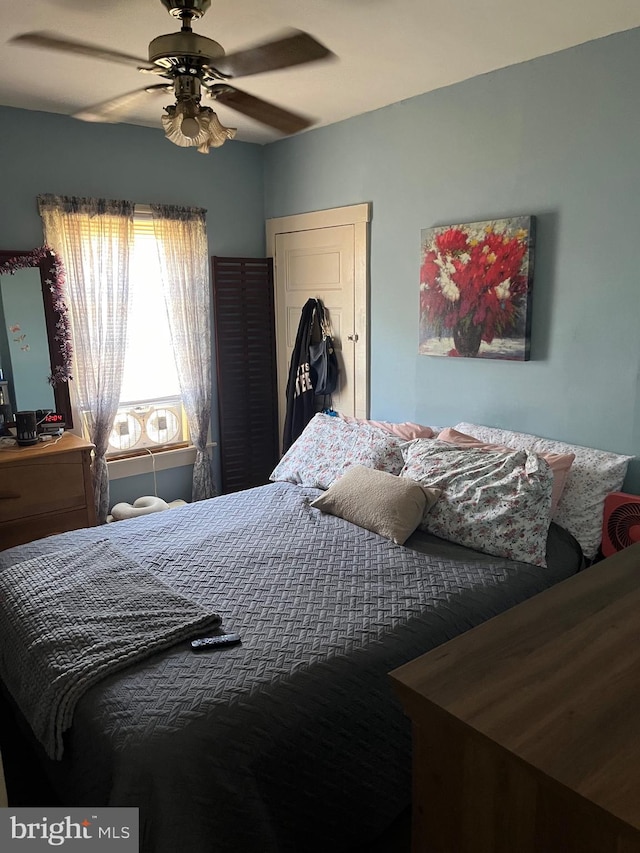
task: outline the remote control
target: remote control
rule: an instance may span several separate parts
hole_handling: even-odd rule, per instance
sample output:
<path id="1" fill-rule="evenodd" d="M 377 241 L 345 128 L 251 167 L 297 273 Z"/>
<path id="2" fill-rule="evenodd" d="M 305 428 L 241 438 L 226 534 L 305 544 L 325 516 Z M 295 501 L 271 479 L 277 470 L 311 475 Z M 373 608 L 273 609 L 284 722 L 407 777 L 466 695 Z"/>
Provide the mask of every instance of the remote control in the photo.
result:
<path id="1" fill-rule="evenodd" d="M 196 652 L 217 649 L 229 646 L 235 645 L 241 642 L 241 638 L 238 634 L 232 633 L 217 636 L 200 638 L 191 641 L 192 650 Z"/>

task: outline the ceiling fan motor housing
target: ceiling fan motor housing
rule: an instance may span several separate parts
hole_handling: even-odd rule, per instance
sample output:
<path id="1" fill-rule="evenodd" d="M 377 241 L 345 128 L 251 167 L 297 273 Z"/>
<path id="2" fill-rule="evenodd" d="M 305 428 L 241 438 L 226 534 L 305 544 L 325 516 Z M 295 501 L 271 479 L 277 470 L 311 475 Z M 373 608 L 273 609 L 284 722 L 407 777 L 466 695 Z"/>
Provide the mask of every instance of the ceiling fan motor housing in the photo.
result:
<path id="1" fill-rule="evenodd" d="M 202 17 L 211 5 L 211 0 L 162 0 L 163 4 L 172 15 L 176 17 L 180 17 L 186 13 L 189 17 L 196 18 Z"/>
<path id="2" fill-rule="evenodd" d="M 183 63 L 188 63 L 190 59 L 200 66 L 225 55 L 225 51 L 219 43 L 212 39 L 190 32 L 177 32 L 159 36 L 151 41 L 149 45 L 149 61 L 170 67 Z"/>

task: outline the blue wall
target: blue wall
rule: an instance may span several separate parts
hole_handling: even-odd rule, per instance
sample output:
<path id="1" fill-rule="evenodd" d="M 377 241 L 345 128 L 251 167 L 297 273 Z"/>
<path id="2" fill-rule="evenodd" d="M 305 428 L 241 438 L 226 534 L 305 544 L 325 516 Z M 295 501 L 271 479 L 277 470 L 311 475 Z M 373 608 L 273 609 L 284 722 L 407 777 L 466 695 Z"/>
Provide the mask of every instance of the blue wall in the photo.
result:
<path id="1" fill-rule="evenodd" d="M 43 244 L 41 220 L 37 211 L 36 195 L 46 193 L 128 199 L 138 203 L 173 203 L 206 208 L 210 255 L 264 257 L 263 176 L 263 152 L 260 146 L 236 142 L 215 150 L 207 156 L 177 147 L 166 140 L 161 130 L 124 125 L 91 124 L 54 114 L 0 107 L 0 165 L 2 177 L 0 197 L 0 249 L 29 249 Z M 158 483 L 160 495 L 166 499 L 190 498 L 189 470 L 163 471 Z M 112 482 L 112 501 L 131 500 L 149 492 L 150 484 L 144 476 Z M 213 439 L 218 437 L 217 413 L 214 409 L 212 428 Z M 212 376 L 215 397 L 215 370 Z M 216 458 L 214 470 L 220 469 Z"/>
<path id="2" fill-rule="evenodd" d="M 373 417 L 446 425 L 462 420 L 495 425 L 630 454 L 640 454 L 640 28 L 466 81 L 353 119 L 267 146 L 265 156 L 266 217 L 273 217 L 367 201 L 372 202 L 371 245 L 371 413 Z M 533 299 L 532 361 L 525 363 L 429 357 L 417 355 L 420 229 L 436 225 L 533 213 L 538 222 Z M 640 492 L 640 472 L 634 462 L 625 487 Z"/>
<path id="3" fill-rule="evenodd" d="M 0 197 L 0 248 L 30 248 L 43 242 L 35 196 L 47 192 L 206 206 L 211 254 L 259 256 L 264 253 L 264 218 L 371 201 L 371 414 L 375 417 L 447 425 L 463 419 L 502 426 L 635 455 L 640 452 L 640 28 L 448 87 L 344 122 L 262 147 L 234 142 L 206 156 L 168 144 L 161 131 L 124 125 L 90 125 L 57 115 L 0 108 L 0 159 L 3 181 Z M 532 361 L 523 363 L 418 356 L 418 276 L 421 229 L 434 225 L 518 215 L 535 214 L 538 225 L 533 306 Z M 148 479 L 114 482 L 114 498 L 129 501 L 149 491 Z M 183 497 L 188 475 L 163 471 L 163 498 Z M 640 465 L 633 464 L 625 487 L 640 493 Z"/>
<path id="4" fill-rule="evenodd" d="M 55 114 L 0 107 L 0 162 L 2 166 L 2 192 L 0 196 L 0 248 L 30 248 L 41 244 L 43 238 L 41 221 L 37 211 L 36 195 L 46 193 L 128 199 L 140 203 L 171 203 L 204 207 L 208 210 L 207 225 L 211 254 L 264 256 L 262 147 L 235 141 L 205 156 L 192 149 L 179 148 L 166 140 L 161 130 L 120 124 L 92 124 Z"/>

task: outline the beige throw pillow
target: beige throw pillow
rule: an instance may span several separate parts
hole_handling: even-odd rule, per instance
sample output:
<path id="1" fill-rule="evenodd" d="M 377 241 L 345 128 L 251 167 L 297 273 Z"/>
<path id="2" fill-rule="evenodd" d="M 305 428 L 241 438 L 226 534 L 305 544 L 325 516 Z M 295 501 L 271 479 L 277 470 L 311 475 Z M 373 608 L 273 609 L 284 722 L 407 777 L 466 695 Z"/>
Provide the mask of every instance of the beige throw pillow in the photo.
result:
<path id="1" fill-rule="evenodd" d="M 326 513 L 340 517 L 350 522 L 401 544 L 413 533 L 425 515 L 437 501 L 442 491 L 427 488 L 408 478 L 401 478 L 392 474 L 363 466 L 352 466 L 344 475 L 334 482 L 326 492 L 310 504 Z"/>

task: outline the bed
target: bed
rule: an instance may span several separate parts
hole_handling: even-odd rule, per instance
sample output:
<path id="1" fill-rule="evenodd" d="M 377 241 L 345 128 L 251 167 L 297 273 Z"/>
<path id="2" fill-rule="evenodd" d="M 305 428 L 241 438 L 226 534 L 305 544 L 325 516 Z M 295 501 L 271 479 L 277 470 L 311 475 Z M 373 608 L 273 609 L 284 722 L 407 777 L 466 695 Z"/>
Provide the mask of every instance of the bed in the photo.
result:
<path id="1" fill-rule="evenodd" d="M 418 528 L 401 544 L 311 504 L 330 490 L 279 478 L 269 485 L 110 525 L 63 534 L 0 552 L 0 585 L 14 573 L 63 562 L 66 555 L 107 547 L 136 564 L 178 595 L 221 617 L 221 631 L 240 633 L 242 644 L 219 651 L 194 654 L 187 637 L 119 666 L 88 687 L 75 704 L 71 726 L 62 735 L 62 755 L 54 761 L 36 742 L 44 770 L 62 804 L 135 806 L 140 808 L 141 850 L 147 853 L 236 853 L 336 850 L 345 852 L 372 839 L 410 803 L 410 726 L 391 690 L 388 671 L 574 573 L 583 565 L 582 547 L 570 532 L 554 522 L 546 524 L 544 566 L 481 552 Z M 14 637 L 6 637 L 6 612 L 0 622 L 3 682 L 15 685 Z M 27 610 L 27 593 L 8 607 Z M 22 650 L 28 658 L 33 633 L 26 632 Z M 339 464 L 348 467 L 354 460 L 341 451 Z M 16 710 L 23 722 L 30 708 Z"/>

